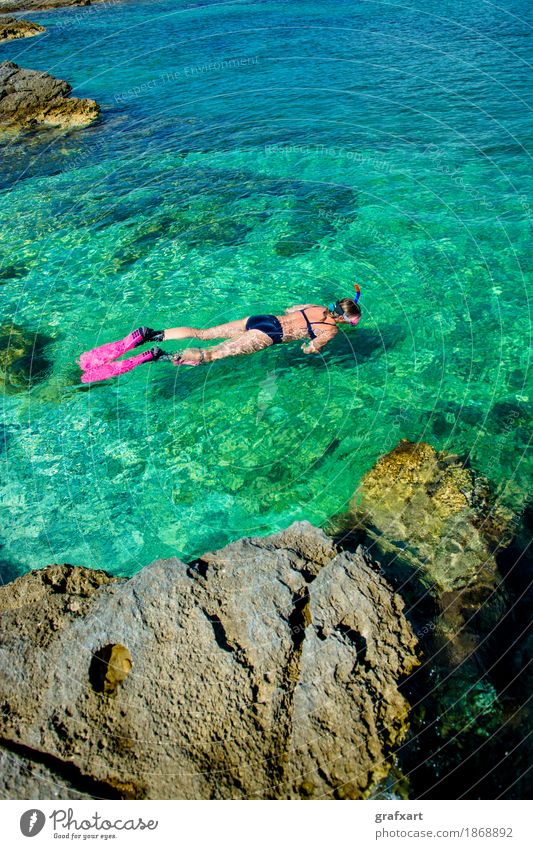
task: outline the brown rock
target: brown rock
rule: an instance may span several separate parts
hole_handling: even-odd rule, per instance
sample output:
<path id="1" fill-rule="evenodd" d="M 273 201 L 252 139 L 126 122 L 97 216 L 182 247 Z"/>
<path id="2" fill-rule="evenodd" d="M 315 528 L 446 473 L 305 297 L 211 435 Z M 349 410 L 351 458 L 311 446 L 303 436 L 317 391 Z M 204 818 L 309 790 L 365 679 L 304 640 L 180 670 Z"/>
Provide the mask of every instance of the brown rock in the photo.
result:
<path id="1" fill-rule="evenodd" d="M 0 66 L 0 126 L 7 128 L 32 128 L 40 126 L 51 126 L 64 127 L 85 126 L 98 117 L 100 109 L 94 100 L 73 98 L 69 97 L 72 87 L 64 81 L 55 78 L 43 72 L 19 68 L 14 62 L 2 62 Z"/>

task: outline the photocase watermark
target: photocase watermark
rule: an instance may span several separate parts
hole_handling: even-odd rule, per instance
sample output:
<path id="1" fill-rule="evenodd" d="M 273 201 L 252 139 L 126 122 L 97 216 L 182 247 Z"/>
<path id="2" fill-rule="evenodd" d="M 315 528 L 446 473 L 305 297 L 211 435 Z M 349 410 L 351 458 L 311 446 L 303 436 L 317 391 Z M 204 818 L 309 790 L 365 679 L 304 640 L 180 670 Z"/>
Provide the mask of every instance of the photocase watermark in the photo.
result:
<path id="1" fill-rule="evenodd" d="M 54 833 L 54 838 L 77 840 L 99 837 L 104 840 L 115 838 L 119 832 L 146 831 L 155 831 L 159 824 L 158 820 L 145 820 L 141 817 L 121 817 L 113 820 L 102 816 L 96 811 L 89 817 L 76 819 L 72 808 L 66 809 L 55 809 L 48 817 Z M 20 830 L 25 837 L 33 837 L 40 833 L 46 824 L 47 817 L 40 809 L 29 809 L 22 814 L 20 821 Z"/>
<path id="2" fill-rule="evenodd" d="M 383 443 L 383 451 L 385 452 L 391 450 L 393 446 L 398 442 L 398 434 L 404 423 L 409 417 L 409 409 L 402 404 L 399 410 L 390 426 L 386 437 Z"/>
<path id="3" fill-rule="evenodd" d="M 422 637 L 434 632 L 437 628 L 437 624 L 435 621 L 431 621 L 417 627 L 414 632 L 417 637 Z"/>
<path id="4" fill-rule="evenodd" d="M 67 161 L 68 166 L 74 169 L 82 168 L 95 157 L 96 153 L 102 162 L 109 150 L 109 144 L 107 140 L 91 139 L 90 145 L 87 145 L 84 150 L 69 157 Z"/>
<path id="5" fill-rule="evenodd" d="M 468 194 L 481 205 L 492 211 L 496 211 L 495 205 L 484 195 L 476 188 L 470 185 L 466 184 L 460 167 L 456 165 L 448 165 L 445 161 L 441 161 L 446 154 L 444 150 L 433 143 L 429 143 L 424 150 L 424 154 L 437 162 L 436 166 L 438 171 L 449 176 L 454 184 L 460 188 Z"/>
<path id="6" fill-rule="evenodd" d="M 160 86 L 206 73 L 242 67 L 255 64 L 259 61 L 258 57 L 241 57 L 233 59 L 223 60 L 202 65 L 192 66 L 187 66 L 179 70 L 161 73 L 158 76 L 132 87 L 115 94 L 114 98 L 117 103 L 124 103 L 135 99 L 152 91 Z"/>
<path id="7" fill-rule="evenodd" d="M 117 103 L 121 103 L 133 100 L 147 93 L 161 85 L 180 79 L 183 76 L 180 70 L 175 72 L 166 72 L 139 85 L 134 86 L 115 94 L 114 98 Z"/>
<path id="8" fill-rule="evenodd" d="M 38 809 L 30 809 L 22 814 L 20 821 L 20 829 L 23 835 L 27 837 L 33 837 L 40 833 L 44 826 L 46 821 L 45 813 Z"/>
<path id="9" fill-rule="evenodd" d="M 318 218 L 327 221 L 332 224 L 342 225 L 350 222 L 354 219 L 355 211 L 344 213 L 334 212 L 328 209 L 320 208 L 318 214 Z"/>

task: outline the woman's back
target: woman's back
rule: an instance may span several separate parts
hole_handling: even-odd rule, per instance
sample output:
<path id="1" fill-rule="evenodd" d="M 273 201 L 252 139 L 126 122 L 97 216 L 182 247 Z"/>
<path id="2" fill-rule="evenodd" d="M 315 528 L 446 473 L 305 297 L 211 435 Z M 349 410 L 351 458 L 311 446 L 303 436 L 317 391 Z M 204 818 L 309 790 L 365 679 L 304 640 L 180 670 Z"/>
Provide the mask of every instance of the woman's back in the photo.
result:
<path id="1" fill-rule="evenodd" d="M 335 327 L 335 322 L 330 316 L 328 319 L 328 311 L 324 306 L 313 304 L 301 305 L 287 310 L 286 314 L 278 317 L 283 329 L 284 337 L 285 341 L 290 341 L 303 338 L 307 336 L 311 339 L 323 332 L 332 332 Z"/>

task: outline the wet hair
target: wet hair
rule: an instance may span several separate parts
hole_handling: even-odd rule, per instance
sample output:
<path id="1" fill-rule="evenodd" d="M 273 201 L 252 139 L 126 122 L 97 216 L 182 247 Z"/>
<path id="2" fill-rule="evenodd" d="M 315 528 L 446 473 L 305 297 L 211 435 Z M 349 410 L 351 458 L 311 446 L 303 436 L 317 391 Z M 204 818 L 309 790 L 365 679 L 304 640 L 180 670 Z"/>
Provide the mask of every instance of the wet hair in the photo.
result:
<path id="1" fill-rule="evenodd" d="M 343 298 L 338 302 L 343 311 L 345 315 L 352 317 L 361 317 L 361 309 L 357 303 L 353 299 L 347 298 Z"/>

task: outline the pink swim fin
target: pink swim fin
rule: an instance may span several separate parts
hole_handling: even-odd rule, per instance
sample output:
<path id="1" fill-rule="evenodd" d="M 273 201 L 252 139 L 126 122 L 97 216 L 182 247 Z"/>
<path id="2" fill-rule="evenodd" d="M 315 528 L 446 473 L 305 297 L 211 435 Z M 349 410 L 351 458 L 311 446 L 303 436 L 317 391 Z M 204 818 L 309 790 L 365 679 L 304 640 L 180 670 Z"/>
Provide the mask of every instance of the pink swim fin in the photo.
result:
<path id="1" fill-rule="evenodd" d="M 107 379 L 121 375 L 131 370 L 144 363 L 149 362 L 163 358 L 169 358 L 160 348 L 156 347 L 122 361 L 109 363 L 89 369 L 83 372 L 81 379 L 81 383 L 90 383 Z"/>
<path id="2" fill-rule="evenodd" d="M 121 340 L 107 343 L 89 351 L 82 353 L 79 359 L 79 365 L 83 371 L 91 370 L 117 359 L 128 351 L 142 344 L 147 341 L 161 341 L 163 337 L 163 331 L 155 331 L 148 327 L 143 326 L 136 329 Z"/>

